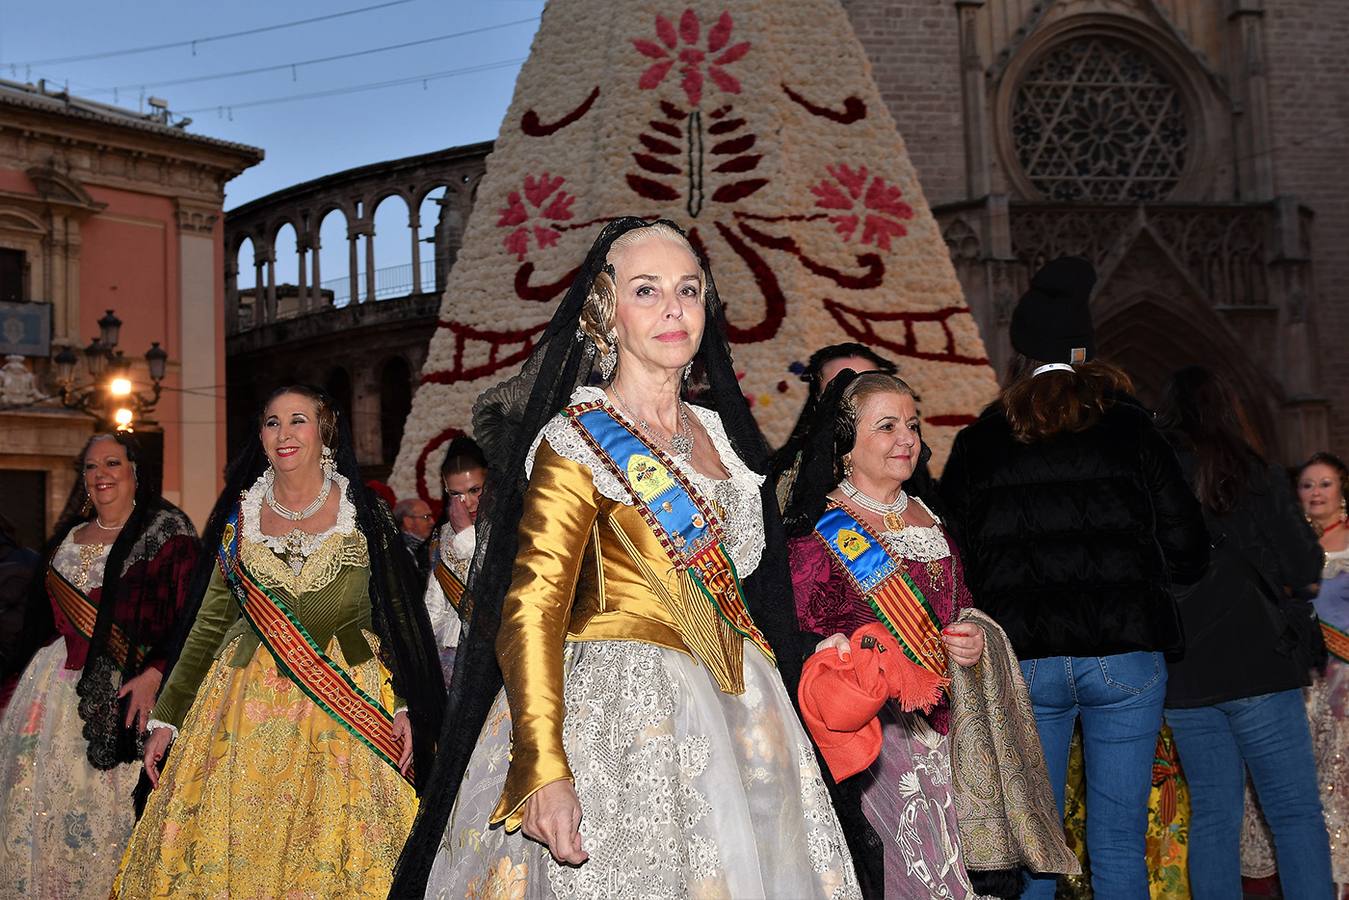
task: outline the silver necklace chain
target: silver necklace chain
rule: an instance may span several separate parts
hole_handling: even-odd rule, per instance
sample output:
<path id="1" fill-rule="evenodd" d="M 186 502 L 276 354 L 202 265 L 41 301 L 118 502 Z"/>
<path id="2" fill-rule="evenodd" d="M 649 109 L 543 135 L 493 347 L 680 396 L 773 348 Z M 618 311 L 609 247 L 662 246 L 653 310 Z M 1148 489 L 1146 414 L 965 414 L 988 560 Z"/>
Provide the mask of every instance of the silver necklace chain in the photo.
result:
<path id="1" fill-rule="evenodd" d="M 678 458 L 690 458 L 693 448 L 693 437 L 686 409 L 682 401 L 677 401 L 679 422 L 677 431 L 668 439 L 658 434 L 645 419 L 637 417 L 628 407 L 614 385 L 610 383 L 609 387 L 618 403 L 620 409 L 651 438 Z"/>
<path id="2" fill-rule="evenodd" d="M 889 515 L 902 516 L 909 504 L 910 498 L 902 489 L 894 502 L 887 504 L 877 500 L 864 493 L 852 483 L 850 479 L 846 478 L 840 483 L 840 490 L 851 500 L 861 507 L 884 517 Z"/>
<path id="3" fill-rule="evenodd" d="M 325 478 L 318 494 L 313 501 L 300 511 L 291 510 L 279 502 L 274 495 L 274 475 L 270 469 L 266 477 L 266 483 L 264 498 L 269 508 L 278 515 L 290 521 L 300 521 L 310 518 L 322 508 L 329 495 L 332 483 L 330 479 Z"/>

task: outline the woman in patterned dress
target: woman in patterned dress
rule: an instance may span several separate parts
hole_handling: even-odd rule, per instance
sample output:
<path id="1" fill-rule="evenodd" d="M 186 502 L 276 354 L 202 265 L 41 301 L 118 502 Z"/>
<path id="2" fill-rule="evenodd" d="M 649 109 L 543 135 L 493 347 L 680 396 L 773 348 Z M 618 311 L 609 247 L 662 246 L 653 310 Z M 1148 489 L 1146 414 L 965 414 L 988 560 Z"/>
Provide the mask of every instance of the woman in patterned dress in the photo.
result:
<path id="1" fill-rule="evenodd" d="M 143 729 L 164 669 L 175 622 L 185 606 L 187 579 L 200 551 L 195 529 L 182 512 L 157 495 L 150 472 L 144 470 L 134 437 L 120 433 L 94 435 L 76 461 L 79 479 L 67 514 L 57 528 L 24 622 L 27 652 L 16 664 L 28 662 L 0 726 L 0 884 L 19 897 L 70 898 L 105 896 L 134 823 L 130 795 L 139 775 L 137 735 Z"/>
<path id="2" fill-rule="evenodd" d="M 499 459 L 478 524 L 478 556 L 468 584 L 475 604 L 456 663 L 448 722 L 430 793 L 402 860 L 395 891 L 399 896 L 648 897 L 857 897 L 859 892 L 846 846 L 815 758 L 783 684 L 797 656 L 784 549 L 773 494 L 760 471 L 768 455 L 738 388 L 721 325 L 721 307 L 705 267 L 675 225 L 620 218 L 606 225 L 521 376 L 483 399 L 474 429 L 493 459 Z M 681 398 L 691 363 L 707 375 L 711 408 L 687 405 Z M 597 356 L 604 387 L 585 385 Z"/>
<path id="3" fill-rule="evenodd" d="M 937 514 L 918 496 L 908 494 L 923 447 L 914 391 L 888 372 L 842 373 L 820 401 L 816 422 L 803 439 L 801 462 L 786 512 L 798 620 L 815 651 L 802 684 L 801 707 L 838 782 L 839 813 L 848 829 L 859 874 L 869 896 L 896 898 L 964 898 L 976 895 L 1019 896 L 1022 863 L 1043 871 L 1075 870 L 1054 806 L 1026 692 L 1004 634 L 991 620 L 974 610 L 958 556 Z M 834 754 L 841 733 L 816 711 L 832 708 L 868 670 L 847 668 L 860 652 L 874 653 L 879 640 L 890 649 L 877 662 L 903 690 L 879 708 L 879 754 Z M 1016 806 L 1016 817 L 1034 825 L 1018 854 L 978 837 L 972 857 L 962 841 L 962 828 L 977 818 L 1010 832 L 1004 809 L 989 805 L 976 811 L 965 785 L 998 783 L 999 767 L 1009 775 L 998 787 L 1028 792 L 999 806 Z M 965 714 L 982 707 L 998 706 L 998 714 L 966 729 L 977 773 L 953 766 L 952 698 L 961 698 Z M 983 739 L 1006 741 L 1003 753 Z M 976 827 L 974 833 L 989 834 L 995 829 Z"/>
<path id="4" fill-rule="evenodd" d="M 1321 797 L 1331 842 L 1332 867 L 1338 893 L 1349 892 L 1349 705 L 1349 511 L 1345 502 L 1349 492 L 1349 468 L 1341 458 L 1329 453 L 1317 453 L 1302 467 L 1298 479 L 1298 494 L 1304 512 L 1317 533 L 1325 558 L 1318 595 L 1315 603 L 1330 652 L 1324 675 L 1315 678 L 1308 692 L 1308 710 L 1321 788 Z"/>
<path id="5" fill-rule="evenodd" d="M 443 703 L 443 686 L 429 623 L 417 589 L 415 567 L 386 508 L 361 485 L 348 439 L 326 394 L 294 385 L 273 392 L 259 418 L 259 435 L 236 463 L 206 530 L 210 559 L 199 610 L 151 715 L 144 760 L 154 790 L 130 840 L 113 896 L 383 897 L 416 808 L 411 763 L 426 772 L 431 765 L 430 743 Z"/>
<path id="6" fill-rule="evenodd" d="M 984 648 L 984 632 L 972 622 L 955 622 L 963 610 L 971 605 L 958 564 L 936 517 L 921 499 L 911 498 L 902 487 L 914 471 L 921 445 L 915 399 L 909 386 L 890 374 L 870 373 L 852 378 L 844 374 L 837 408 L 852 411 L 827 424 L 830 434 L 840 434 L 842 479 L 823 498 L 818 513 L 840 509 L 854 522 L 878 535 L 931 605 L 951 663 L 968 667 L 978 661 Z M 949 708 L 944 701 L 925 712 L 904 712 L 893 702 L 882 709 L 882 755 L 861 775 L 861 805 L 867 821 L 884 842 L 884 897 L 970 897 L 972 889 L 964 864 L 956 821 L 948 740 Z M 799 626 L 813 637 L 815 651 L 833 650 L 844 659 L 852 657 L 849 635 L 879 618 L 817 527 L 820 515 L 796 527 L 794 515 L 804 504 L 799 502 L 788 507 L 789 533 L 798 532 L 789 544 Z M 810 492 L 807 481 L 798 480 L 797 497 Z M 816 461 L 803 458 L 803 471 Z M 938 667 L 944 677 L 946 667 L 944 659 Z"/>

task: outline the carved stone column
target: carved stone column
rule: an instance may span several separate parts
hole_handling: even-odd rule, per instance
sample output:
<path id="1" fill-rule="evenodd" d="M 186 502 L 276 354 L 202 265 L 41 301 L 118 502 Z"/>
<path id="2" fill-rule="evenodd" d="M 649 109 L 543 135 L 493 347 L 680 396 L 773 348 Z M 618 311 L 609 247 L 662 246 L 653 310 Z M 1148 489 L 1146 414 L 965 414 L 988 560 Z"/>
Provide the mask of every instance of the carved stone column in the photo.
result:
<path id="1" fill-rule="evenodd" d="M 358 304 L 360 299 L 359 288 L 359 260 L 357 243 L 360 233 L 355 227 L 349 226 L 348 230 L 349 252 L 349 304 Z"/>
<path id="2" fill-rule="evenodd" d="M 966 170 L 967 196 L 972 199 L 986 196 L 990 191 L 990 171 L 986 82 L 984 72 L 985 67 L 978 46 L 977 16 L 985 4 L 985 0 L 956 0 L 959 28 L 962 98 Z"/>
<path id="3" fill-rule="evenodd" d="M 419 228 L 420 223 L 418 210 L 410 210 L 409 217 L 409 227 L 411 235 L 411 263 L 412 267 L 411 290 L 413 294 L 421 293 L 420 249 Z"/>
<path id="4" fill-rule="evenodd" d="M 373 241 L 374 235 L 374 226 L 372 221 L 365 234 L 365 249 L 366 271 L 365 275 L 366 289 L 364 302 L 374 302 L 376 298 L 376 281 L 375 254 Z"/>
<path id="5" fill-rule="evenodd" d="M 1228 18 L 1233 50 L 1232 57 L 1234 91 L 1239 103 L 1235 131 L 1239 179 L 1239 192 L 1242 200 L 1265 200 L 1274 197 L 1276 191 L 1271 150 L 1271 128 L 1264 42 L 1264 17 L 1263 0 L 1230 0 Z"/>
<path id="6" fill-rule="evenodd" d="M 274 236 L 266 240 L 263 250 L 266 274 L 266 303 L 265 322 L 276 322 L 278 305 L 277 300 L 275 262 Z"/>
<path id="7" fill-rule="evenodd" d="M 310 297 L 307 284 L 307 258 L 309 239 L 308 232 L 302 235 L 298 234 L 296 243 L 297 251 L 297 303 L 299 314 L 310 312 Z"/>
<path id="8" fill-rule="evenodd" d="M 315 231 L 311 233 L 312 249 L 312 272 L 310 309 L 319 309 L 323 308 L 323 302 L 320 261 L 321 257 L 321 241 L 319 232 Z"/>

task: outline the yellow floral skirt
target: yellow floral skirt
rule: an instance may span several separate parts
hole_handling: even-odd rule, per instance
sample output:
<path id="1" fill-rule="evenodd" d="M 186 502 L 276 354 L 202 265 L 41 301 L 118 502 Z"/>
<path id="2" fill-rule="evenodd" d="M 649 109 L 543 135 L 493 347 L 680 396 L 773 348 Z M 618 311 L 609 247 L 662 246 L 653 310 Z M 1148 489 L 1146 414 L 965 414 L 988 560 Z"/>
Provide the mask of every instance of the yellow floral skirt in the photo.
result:
<path id="1" fill-rule="evenodd" d="M 113 897 L 141 898 L 162 897 L 296 898 L 385 897 L 389 891 L 393 868 L 413 822 L 417 804 L 412 788 L 390 767 L 309 699 L 279 669 L 264 646 L 243 669 L 229 666 L 233 645 L 213 665 L 202 684 L 142 818 L 134 830 L 113 889 Z M 327 652 L 369 694 L 391 709 L 393 700 L 385 669 L 374 659 L 348 668 L 334 639 Z"/>

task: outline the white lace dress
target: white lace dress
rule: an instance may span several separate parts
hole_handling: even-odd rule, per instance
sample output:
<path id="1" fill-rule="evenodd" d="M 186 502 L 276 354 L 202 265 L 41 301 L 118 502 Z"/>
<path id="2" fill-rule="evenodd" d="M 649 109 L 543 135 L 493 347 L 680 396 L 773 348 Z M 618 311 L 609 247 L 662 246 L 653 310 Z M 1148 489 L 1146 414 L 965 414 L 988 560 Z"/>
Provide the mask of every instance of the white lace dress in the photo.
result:
<path id="1" fill-rule="evenodd" d="M 579 830 L 590 860 L 578 867 L 555 865 L 541 845 L 486 823 L 502 792 L 509 759 L 510 717 L 503 691 L 481 732 L 428 883 L 427 897 L 589 898 L 848 898 L 860 896 L 848 851 L 809 742 L 775 668 L 758 652 L 747 648 L 744 657 L 745 692 L 737 696 L 721 692 L 707 669 L 687 654 L 636 641 L 570 643 L 567 648 L 563 739 L 584 816 Z M 715 414 L 694 408 L 731 477 L 722 481 L 706 478 L 681 461 L 683 474 L 725 510 L 728 550 L 743 578 L 756 569 L 765 545 L 760 496 L 761 479 L 736 456 Z M 589 467 L 598 493 L 627 504 L 627 493 L 562 419 L 555 419 L 541 434 L 558 454 Z M 572 397 L 573 403 L 604 397 L 597 389 L 583 388 Z"/>
<path id="2" fill-rule="evenodd" d="M 88 761 L 76 687 L 83 670 L 67 668 L 67 640 L 57 640 L 38 651 L 22 675 L 0 722 L 0 896 L 55 898 L 106 896 L 134 822 L 130 796 L 140 775 L 140 765 L 123 764 L 105 772 L 95 769 Z M 71 583 L 88 594 L 101 586 L 111 544 L 75 544 L 72 531 L 54 554 L 51 564 Z"/>

